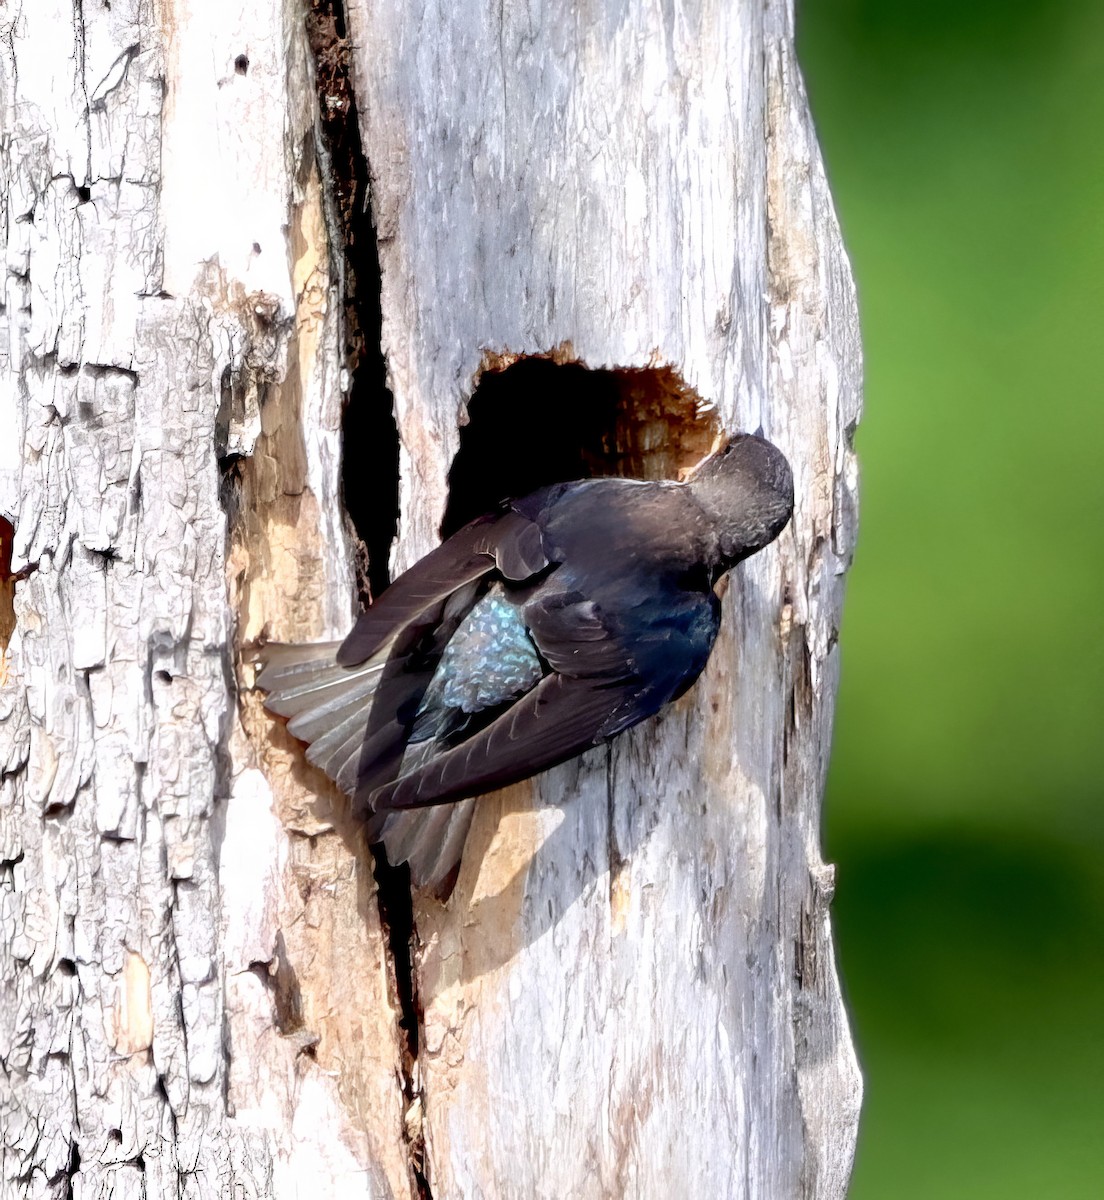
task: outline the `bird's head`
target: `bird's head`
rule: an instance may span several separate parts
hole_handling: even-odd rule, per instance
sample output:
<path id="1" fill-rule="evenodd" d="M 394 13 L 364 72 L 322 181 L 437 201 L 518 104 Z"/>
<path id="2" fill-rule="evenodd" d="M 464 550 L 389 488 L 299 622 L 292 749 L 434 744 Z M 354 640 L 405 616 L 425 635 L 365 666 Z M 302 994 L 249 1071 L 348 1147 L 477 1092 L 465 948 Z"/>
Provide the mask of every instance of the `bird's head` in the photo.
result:
<path id="1" fill-rule="evenodd" d="M 718 564 L 724 571 L 769 544 L 779 535 L 790 519 L 794 503 L 793 475 L 785 455 L 766 439 L 752 434 L 737 434 L 722 448 L 703 462 L 688 482 L 691 492 L 709 518 L 717 539 Z"/>

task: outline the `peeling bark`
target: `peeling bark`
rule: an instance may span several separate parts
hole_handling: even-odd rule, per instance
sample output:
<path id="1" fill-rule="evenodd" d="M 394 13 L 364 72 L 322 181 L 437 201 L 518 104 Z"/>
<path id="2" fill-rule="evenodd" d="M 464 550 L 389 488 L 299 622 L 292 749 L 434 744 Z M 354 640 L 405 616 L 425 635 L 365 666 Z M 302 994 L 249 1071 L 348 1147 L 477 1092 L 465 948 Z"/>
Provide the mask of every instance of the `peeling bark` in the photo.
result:
<path id="1" fill-rule="evenodd" d="M 861 1089 L 836 980 L 828 919 L 833 874 L 819 856 L 819 816 L 838 663 L 836 632 L 853 536 L 859 356 L 854 297 L 792 52 L 792 16 L 786 3 L 505 8 L 473 2 L 440 11 L 374 0 L 197 4 L 192 0 L 24 0 L 0 11 L 0 213 L 5 269 L 0 314 L 0 643 L 0 1196 L 621 1196 L 842 1197 L 850 1165 Z M 264 633 L 287 639 L 341 636 L 361 592 L 379 585 L 395 519 L 394 434 L 376 340 L 382 339 L 398 427 L 401 512 L 394 564 L 406 565 L 435 541 L 470 400 L 465 454 L 503 414 L 534 402 L 503 367 L 528 356 L 611 371 L 611 414 L 582 469 L 662 476 L 693 460 L 718 429 L 761 428 L 791 456 L 799 504 L 791 531 L 736 573 L 725 597 L 725 632 L 704 679 L 674 710 L 575 762 L 481 801 L 456 890 L 446 906 L 404 891 L 401 872 L 380 876 L 339 798 L 251 693 L 237 650 Z M 536 414 L 583 437 L 589 404 L 556 404 L 557 376 Z M 540 469 L 537 436 L 516 447 L 521 477 Z M 361 209 L 368 181 L 367 156 L 379 253 Z M 342 420 L 360 457 L 342 474 Z M 402 962 L 412 917 L 415 955 Z"/>
<path id="2" fill-rule="evenodd" d="M 122 0 L 101 7 L 37 0 L 0 16 L 0 112 L 5 275 L 0 394 L 9 435 L 0 472 L 0 507 L 14 527 L 15 619 L 3 692 L 0 838 L 0 1194 L 304 1195 L 324 1178 L 336 1194 L 409 1195 L 396 1074 L 399 1053 L 370 873 L 328 813 L 332 799 L 302 774 L 294 748 L 269 742 L 270 723 L 234 687 L 234 632 L 254 637 L 270 610 L 301 635 L 337 635 L 352 618 L 352 579 L 338 493 L 342 299 L 333 275 L 317 155 L 313 70 L 298 3 L 200 5 Z M 263 763 L 244 732 L 262 724 Z"/>

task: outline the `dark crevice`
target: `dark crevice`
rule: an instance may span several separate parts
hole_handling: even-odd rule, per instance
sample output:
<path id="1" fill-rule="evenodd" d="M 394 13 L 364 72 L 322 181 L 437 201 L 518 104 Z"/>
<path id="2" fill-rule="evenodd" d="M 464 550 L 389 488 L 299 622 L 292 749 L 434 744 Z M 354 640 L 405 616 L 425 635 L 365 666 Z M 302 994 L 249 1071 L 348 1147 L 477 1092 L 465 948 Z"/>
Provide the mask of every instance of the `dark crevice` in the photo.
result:
<path id="1" fill-rule="evenodd" d="M 389 583 L 389 558 L 399 519 L 399 438 L 382 345 L 382 274 L 371 202 L 369 169 L 362 145 L 350 75 L 350 52 L 342 0 L 310 0 L 306 26 L 315 62 L 322 140 L 320 158 L 332 195 L 331 236 L 340 258 L 335 264 L 344 289 L 345 364 L 349 381 L 343 418 L 342 495 L 345 513 L 357 540 L 356 575 L 362 604 L 379 594 Z M 378 911 L 388 950 L 392 1002 L 398 1010 L 404 1114 L 418 1113 L 421 1098 L 415 1084 L 420 1022 L 414 954 L 417 939 L 408 867 L 390 867 L 382 851 L 374 852 Z M 403 1128 L 413 1185 L 419 1200 L 433 1200 L 426 1176 L 425 1147 L 419 1120 L 407 1118 Z"/>
<path id="2" fill-rule="evenodd" d="M 446 535 L 508 497 L 523 495 L 545 484 L 587 477 L 674 478 L 708 454 L 719 428 L 713 416 L 671 368 L 590 370 L 582 363 L 556 361 L 552 354 L 512 362 L 488 361 L 468 405 L 469 417 L 449 479 L 450 497 L 441 531 Z M 387 587 L 389 558 L 399 519 L 399 441 L 382 342 L 382 270 L 372 211 L 370 174 L 361 140 L 349 68 L 350 52 L 342 0 L 308 0 L 307 30 L 316 67 L 321 133 L 320 160 L 331 198 L 329 213 L 335 275 L 344 281 L 345 368 L 349 382 L 343 419 L 342 489 L 345 512 L 359 543 L 356 566 L 360 596 L 364 603 Z M 422 1097 L 417 1084 L 422 1022 L 416 964 L 418 941 L 408 867 L 392 867 L 379 848 L 373 850 L 379 916 L 387 947 L 393 1003 L 398 1014 L 405 1119 L 403 1130 L 414 1191 L 420 1200 L 432 1200 L 420 1114 Z M 234 470 L 226 439 L 218 449 L 224 473 Z M 233 397 L 223 393 L 224 423 L 232 412 Z"/>
<path id="3" fill-rule="evenodd" d="M 86 362 L 79 365 L 84 373 L 95 379 L 108 378 L 120 378 L 137 387 L 140 381 L 138 372 L 133 369 L 107 363 Z"/>
<path id="4" fill-rule="evenodd" d="M 0 886 L 6 890 L 14 890 L 14 868 L 24 860 L 24 853 L 21 851 L 12 858 L 0 858 Z"/>
<path id="5" fill-rule="evenodd" d="M 428 1178 L 425 1173 L 424 1139 L 420 1139 L 421 1152 L 420 1161 L 417 1157 L 412 1159 L 412 1168 L 417 1194 L 417 1200 L 434 1200 Z"/>
<path id="6" fill-rule="evenodd" d="M 176 1143 L 178 1139 L 178 1120 L 169 1095 L 164 1074 L 158 1074 L 156 1082 L 155 1091 L 158 1098 L 168 1113 L 172 1142 Z M 179 1018 L 182 1022 L 182 1013 Z"/>
<path id="7" fill-rule="evenodd" d="M 101 548 L 86 547 L 86 551 L 90 559 L 101 567 L 105 572 L 111 569 L 114 563 L 118 562 L 121 556 L 119 551 L 114 545 Z"/>
<path id="8" fill-rule="evenodd" d="M 4 518 L 0 518 L 0 655 L 6 652 L 16 625 L 14 605 L 16 578 L 12 571 L 14 528 L 12 524 Z"/>
<path id="9" fill-rule="evenodd" d="M 217 460 L 221 471 L 225 474 L 240 455 L 228 453 L 231 425 L 235 419 L 240 420 L 242 415 L 240 401 L 236 413 L 235 408 L 236 398 L 233 383 L 233 375 L 230 366 L 226 366 L 222 373 L 220 383 L 220 404 L 214 420 L 214 441 Z"/>
<path id="10" fill-rule="evenodd" d="M 71 1200 L 75 1195 L 74 1179 L 79 1174 L 81 1163 L 81 1158 L 76 1141 L 72 1141 L 70 1147 L 70 1155 L 65 1174 L 65 1193 L 66 1200 Z"/>
<path id="11" fill-rule="evenodd" d="M 449 475 L 449 501 L 441 529 L 444 537 L 507 498 L 521 496 L 545 485 L 576 479 L 604 476 L 650 479 L 674 478 L 708 454 L 719 428 L 714 417 L 671 368 L 592 370 L 578 362 L 560 363 L 549 357 L 528 357 L 503 368 L 491 367 L 483 372 L 468 405 L 469 423 L 461 430 L 460 448 Z"/>
<path id="12" fill-rule="evenodd" d="M 340 246 L 344 284 L 345 358 L 350 382 L 343 419 L 342 487 L 345 512 L 362 546 L 356 566 L 362 603 L 387 587 L 390 550 L 398 528 L 398 433 L 382 344 L 382 275 L 371 203 L 369 168 L 362 145 L 350 75 L 350 51 L 342 0 L 310 0 L 307 28 L 315 63 L 322 134 L 338 229 L 333 231 Z"/>
<path id="13" fill-rule="evenodd" d="M 380 921 L 389 952 L 391 1001 L 400 1013 L 399 1028 L 401 1039 L 403 1103 L 406 1114 L 415 1111 L 421 1098 L 419 1089 L 415 1085 L 415 1067 L 420 1045 L 420 1029 L 423 1016 L 418 996 L 415 960 L 417 941 L 409 868 L 405 865 L 391 866 L 381 845 L 372 848 Z M 403 1133 L 418 1200 L 433 1200 L 426 1175 L 425 1146 L 420 1121 L 404 1121 Z"/>
<path id="14" fill-rule="evenodd" d="M 405 865 L 391 866 L 387 861 L 382 846 L 376 846 L 371 849 L 375 863 L 374 876 L 377 882 L 380 916 L 395 968 L 395 994 L 392 998 L 401 1013 L 399 1024 L 404 1036 L 405 1049 L 411 1067 L 418 1054 L 420 1014 L 413 965 L 416 932 L 414 922 L 409 868 Z"/>
<path id="15" fill-rule="evenodd" d="M 277 1031 L 286 1036 L 297 1033 L 305 1027 L 303 1000 L 297 974 L 291 963 L 283 933 L 277 932 L 274 949 L 274 956 L 272 962 L 251 962 L 248 968 L 272 991 Z"/>

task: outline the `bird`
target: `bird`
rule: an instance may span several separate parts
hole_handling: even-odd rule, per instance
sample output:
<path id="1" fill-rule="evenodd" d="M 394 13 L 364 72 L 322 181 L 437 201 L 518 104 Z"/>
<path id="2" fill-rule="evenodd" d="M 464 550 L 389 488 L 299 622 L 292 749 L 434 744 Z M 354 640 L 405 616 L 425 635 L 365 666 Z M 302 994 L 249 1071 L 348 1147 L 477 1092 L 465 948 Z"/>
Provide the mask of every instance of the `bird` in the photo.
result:
<path id="1" fill-rule="evenodd" d="M 383 843 L 390 864 L 409 863 L 412 884 L 444 897 L 451 891 L 474 810 L 474 798 L 562 763 L 636 725 L 685 693 L 703 671 L 718 635 L 721 609 L 714 586 L 735 565 L 775 541 L 793 516 L 794 478 L 784 453 L 759 434 L 737 433 L 682 481 L 594 478 L 553 484 L 512 500 L 470 522 L 396 578 L 360 616 L 345 640 L 310 644 L 269 643 L 258 648 L 256 683 L 270 712 L 286 719 L 289 733 L 307 745 L 306 756 L 346 793 L 370 843 Z"/>

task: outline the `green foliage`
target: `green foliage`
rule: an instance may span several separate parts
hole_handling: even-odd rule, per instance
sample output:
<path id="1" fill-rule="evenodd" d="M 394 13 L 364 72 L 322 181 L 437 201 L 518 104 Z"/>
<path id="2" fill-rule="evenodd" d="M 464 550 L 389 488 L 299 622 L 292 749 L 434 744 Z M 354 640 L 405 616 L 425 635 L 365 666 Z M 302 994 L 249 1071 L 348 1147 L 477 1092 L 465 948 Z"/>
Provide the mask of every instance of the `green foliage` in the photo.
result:
<path id="1" fill-rule="evenodd" d="M 843 678 L 827 813 L 829 855 L 840 863 L 837 935 L 869 1091 L 853 1199 L 1046 1200 L 1098 1196 L 1104 1179 L 1104 1033 L 1104 867 L 1104 634 L 1102 630 L 1104 475 L 1104 8 L 1093 1 L 805 0 L 799 11 L 800 52 L 841 220 L 859 284 L 866 352 L 866 412 L 858 440 L 863 472 L 861 533 L 842 636 Z"/>

